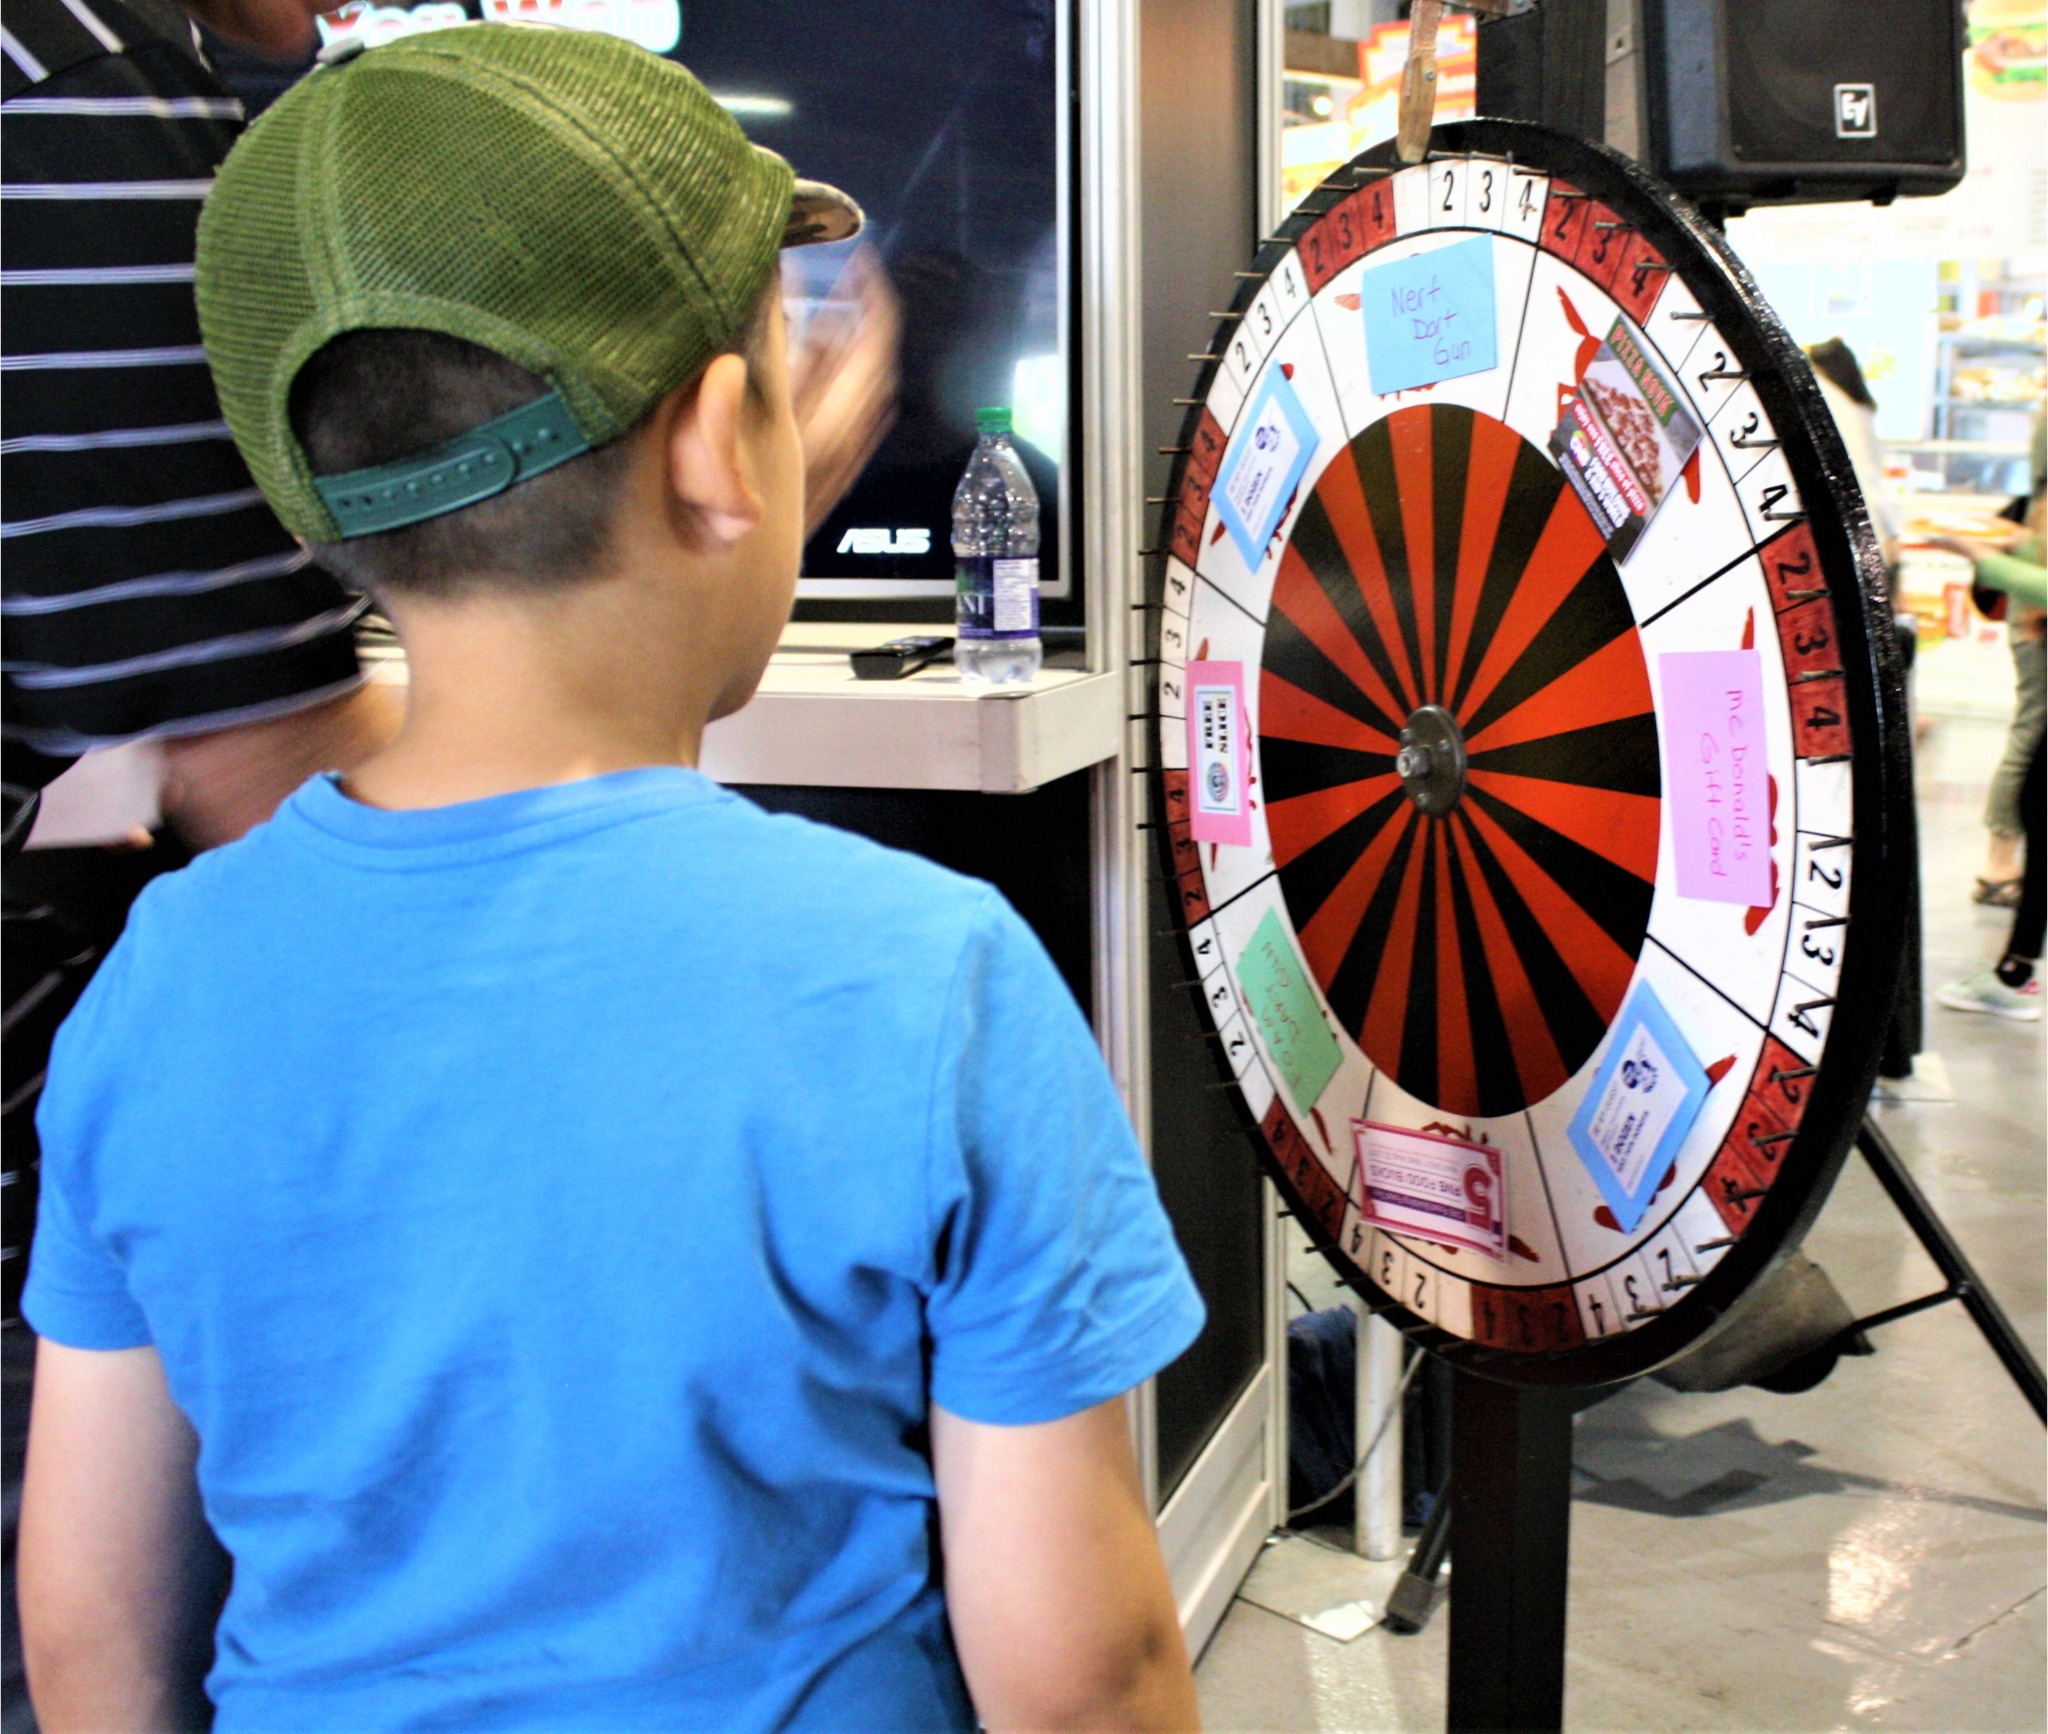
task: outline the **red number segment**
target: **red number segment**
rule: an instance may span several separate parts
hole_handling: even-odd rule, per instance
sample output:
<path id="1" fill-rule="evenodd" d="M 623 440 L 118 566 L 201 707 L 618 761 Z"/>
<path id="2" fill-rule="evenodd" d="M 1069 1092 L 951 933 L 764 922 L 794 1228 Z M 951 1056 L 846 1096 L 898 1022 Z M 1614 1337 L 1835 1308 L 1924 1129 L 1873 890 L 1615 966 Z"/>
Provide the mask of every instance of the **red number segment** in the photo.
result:
<path id="1" fill-rule="evenodd" d="M 1818 555 L 1810 527 L 1803 522 L 1779 535 L 1762 548 L 1759 557 L 1764 569 L 1773 609 L 1781 611 L 1824 596 L 1826 592 Z"/>
<path id="2" fill-rule="evenodd" d="M 1825 596 L 1795 605 L 1776 616 L 1787 675 L 1840 671 L 1841 665 L 1832 606 Z"/>
<path id="3" fill-rule="evenodd" d="M 1472 1291 L 1474 1339 L 1488 1346 L 1530 1353 L 1570 1349 L 1585 1341 L 1574 1292 L 1567 1286 L 1519 1289 L 1474 1284 Z"/>
<path id="4" fill-rule="evenodd" d="M 1671 269 L 1657 249 L 1632 229 L 1619 235 L 1621 246 L 1619 263 L 1608 289 L 1630 318 L 1639 326 L 1646 324 L 1671 273 Z"/>
<path id="5" fill-rule="evenodd" d="M 1227 436 L 1211 411 L 1205 406 L 1202 411 L 1190 444 L 1184 476 L 1199 481 L 1205 493 L 1213 483 L 1227 444 Z"/>
<path id="6" fill-rule="evenodd" d="M 1176 502 L 1175 513 L 1169 544 L 1172 554 L 1191 568 L 1197 566 L 1201 549 L 1201 538 L 1208 511 L 1209 483 L 1190 471 L 1185 476 Z"/>
<path id="7" fill-rule="evenodd" d="M 1174 864 L 1175 892 L 1180 901 L 1183 921 L 1190 925 L 1207 918 L 1210 912 L 1199 860 L 1199 848 L 1190 835 L 1186 817 L 1188 812 L 1187 771 L 1170 769 L 1161 773 Z"/>
<path id="8" fill-rule="evenodd" d="M 1579 208 L 1584 212 L 1573 262 L 1580 271 L 1604 290 L 1609 288 L 1619 271 L 1626 249 L 1626 240 L 1633 233 L 1607 205 L 1596 201 L 1579 201 Z"/>
<path id="9" fill-rule="evenodd" d="M 1192 568 L 1197 564 L 1211 489 L 1228 439 L 1210 409 L 1203 407 L 1189 445 L 1169 541 L 1172 554 Z"/>
<path id="10" fill-rule="evenodd" d="M 1561 180 L 1554 180 L 1550 184 L 1542 227 L 1541 247 L 1570 262 L 1574 260 L 1586 228 L 1589 199 L 1580 190 Z"/>
<path id="11" fill-rule="evenodd" d="M 1360 225 L 1361 252 L 1369 252 L 1395 238 L 1397 231 L 1394 203 L 1390 179 L 1383 177 L 1362 188 L 1352 198 Z"/>
<path id="12" fill-rule="evenodd" d="M 1765 1193 L 1777 1177 L 1802 1116 L 1810 1090 L 1813 1069 L 1776 1038 L 1768 1038 L 1733 1126 L 1703 1180 L 1707 1195 L 1731 1233 L 1741 1234 L 1753 1219 Z"/>
<path id="13" fill-rule="evenodd" d="M 1344 1194 L 1307 1140 L 1301 1134 L 1276 1095 L 1260 1124 L 1267 1144 L 1299 1198 L 1329 1239 L 1336 1240 L 1342 1231 L 1346 1206 Z"/>
<path id="14" fill-rule="evenodd" d="M 1810 1092 L 1814 1068 L 1775 1037 L 1768 1037 L 1751 1084 L 1750 1096 L 1769 1108 L 1787 1129 L 1795 1127 L 1803 1115 Z"/>
<path id="15" fill-rule="evenodd" d="M 1845 684 L 1840 674 L 1794 684 L 1789 688 L 1795 735 L 1795 755 L 1804 758 L 1846 756 L 1851 750 L 1847 718 Z"/>
<path id="16" fill-rule="evenodd" d="M 1355 192 L 1336 204 L 1304 234 L 1299 245 L 1299 255 L 1311 295 L 1318 292 L 1332 278 L 1366 251 L 1366 219 L 1360 203 L 1364 192 Z"/>

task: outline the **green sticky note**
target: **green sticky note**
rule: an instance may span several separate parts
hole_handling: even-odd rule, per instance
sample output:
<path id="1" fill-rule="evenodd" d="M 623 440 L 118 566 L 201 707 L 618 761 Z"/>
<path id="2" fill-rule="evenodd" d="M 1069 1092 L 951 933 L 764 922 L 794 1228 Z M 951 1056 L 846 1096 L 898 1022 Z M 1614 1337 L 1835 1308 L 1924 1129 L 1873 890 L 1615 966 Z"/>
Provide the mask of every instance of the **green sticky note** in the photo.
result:
<path id="1" fill-rule="evenodd" d="M 1301 1112 L 1306 1113 L 1315 1103 L 1342 1061 L 1339 1045 L 1322 1016 L 1312 988 L 1276 914 L 1268 910 L 1238 960 L 1237 975 L 1246 1006 L 1283 1075 L 1288 1092 Z"/>

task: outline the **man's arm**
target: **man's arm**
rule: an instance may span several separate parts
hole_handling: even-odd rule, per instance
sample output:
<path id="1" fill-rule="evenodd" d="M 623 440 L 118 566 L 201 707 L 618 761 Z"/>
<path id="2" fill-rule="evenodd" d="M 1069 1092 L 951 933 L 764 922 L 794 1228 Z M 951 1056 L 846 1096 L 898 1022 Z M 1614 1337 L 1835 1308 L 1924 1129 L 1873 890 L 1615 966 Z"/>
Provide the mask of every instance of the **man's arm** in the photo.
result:
<path id="1" fill-rule="evenodd" d="M 206 1527 L 195 1482 L 196 1436 L 169 1394 L 156 1350 L 91 1351 L 68 1348 L 43 1339 L 39 1347 L 18 1546 L 18 1581 L 24 1653 L 34 1705 L 45 1734 L 148 1734 L 208 1727 L 211 1714 L 202 1687 L 225 1578 L 225 1558 Z"/>
<path id="2" fill-rule="evenodd" d="M 977 1711 L 990 1734 L 1078 1729 L 1180 1734 L 1199 1728 L 1195 1692 L 1175 1605 L 1133 1453 L 1125 1401 L 1120 1397 L 1059 1421 L 1021 1426 L 978 1425 L 933 1406 L 932 1429 L 947 1600 L 953 1636 Z"/>

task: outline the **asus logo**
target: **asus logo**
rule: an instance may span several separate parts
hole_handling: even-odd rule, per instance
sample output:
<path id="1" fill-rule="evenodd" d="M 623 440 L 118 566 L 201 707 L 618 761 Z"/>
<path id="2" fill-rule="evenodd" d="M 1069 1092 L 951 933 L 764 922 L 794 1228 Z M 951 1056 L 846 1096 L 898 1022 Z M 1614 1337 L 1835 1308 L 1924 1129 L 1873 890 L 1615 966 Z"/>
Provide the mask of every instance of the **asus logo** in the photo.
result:
<path id="1" fill-rule="evenodd" d="M 907 527 L 894 530 L 878 527 L 848 528 L 837 546 L 837 553 L 863 555 L 924 555 L 931 551 L 931 533 L 928 527 Z"/>

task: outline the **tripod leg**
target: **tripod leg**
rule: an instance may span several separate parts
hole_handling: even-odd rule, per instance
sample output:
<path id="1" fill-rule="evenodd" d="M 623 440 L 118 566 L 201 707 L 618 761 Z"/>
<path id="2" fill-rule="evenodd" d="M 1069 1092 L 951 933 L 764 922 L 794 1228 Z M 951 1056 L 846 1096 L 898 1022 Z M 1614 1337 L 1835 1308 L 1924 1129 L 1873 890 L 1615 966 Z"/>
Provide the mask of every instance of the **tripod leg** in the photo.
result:
<path id="1" fill-rule="evenodd" d="M 1447 1726 L 1451 1734 L 1555 1734 L 1562 1727 L 1574 1392 L 1508 1386 L 1459 1370 L 1454 1382 L 1450 1613 Z"/>
<path id="2" fill-rule="evenodd" d="M 1438 1581 L 1449 1542 L 1452 1506 L 1449 1483 L 1437 1496 L 1417 1540 L 1408 1565 L 1389 1596 L 1381 1623 L 1386 1629 L 1399 1635 L 1411 1635 L 1424 1629 L 1434 1609 Z"/>
<path id="3" fill-rule="evenodd" d="M 2041 1367 L 1933 1209 L 1887 1139 L 1872 1119 L 1865 1117 L 1856 1141 L 1871 1169 L 1944 1278 L 1960 1290 L 1959 1299 L 2038 1417 L 2048 1421 L 2048 1390 Z"/>

